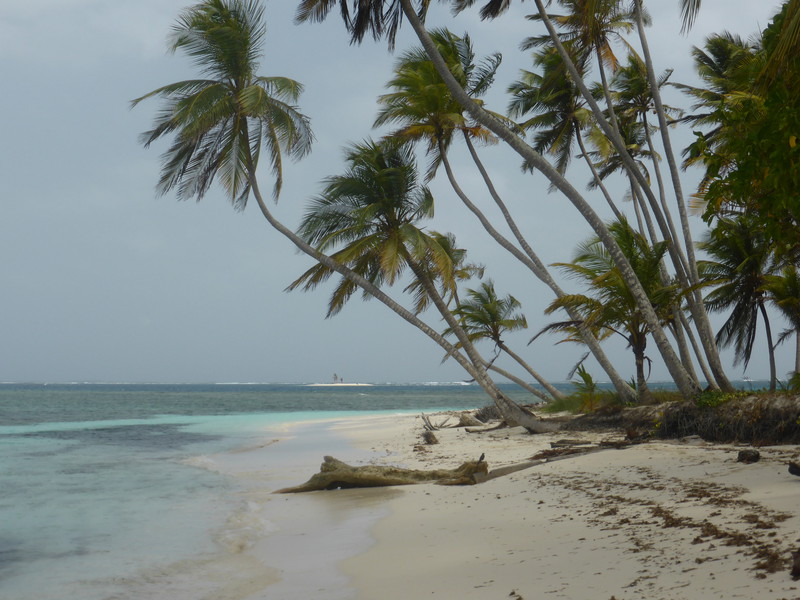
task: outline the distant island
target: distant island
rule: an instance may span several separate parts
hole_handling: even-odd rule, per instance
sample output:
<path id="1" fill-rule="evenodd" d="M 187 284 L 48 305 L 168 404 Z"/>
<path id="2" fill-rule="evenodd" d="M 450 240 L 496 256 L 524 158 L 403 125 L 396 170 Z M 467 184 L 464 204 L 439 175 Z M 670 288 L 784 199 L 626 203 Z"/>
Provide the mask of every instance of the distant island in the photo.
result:
<path id="1" fill-rule="evenodd" d="M 309 387 L 353 387 L 357 386 L 364 387 L 370 387 L 374 384 L 366 383 L 347 383 L 339 381 L 334 383 L 321 383 L 305 384 Z"/>
<path id="2" fill-rule="evenodd" d="M 374 384 L 364 383 L 349 383 L 345 382 L 343 377 L 334 372 L 331 383 L 321 383 L 307 384 L 307 386 L 312 387 L 350 387 L 359 386 L 366 387 L 371 386 Z"/>

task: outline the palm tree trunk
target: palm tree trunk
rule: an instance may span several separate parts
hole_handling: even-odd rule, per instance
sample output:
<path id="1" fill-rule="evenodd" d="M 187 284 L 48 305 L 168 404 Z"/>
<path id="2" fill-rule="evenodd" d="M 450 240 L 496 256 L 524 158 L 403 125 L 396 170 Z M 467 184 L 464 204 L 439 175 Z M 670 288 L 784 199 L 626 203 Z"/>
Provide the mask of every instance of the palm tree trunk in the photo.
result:
<path id="1" fill-rule="evenodd" d="M 688 346 L 685 333 L 679 318 L 681 310 L 679 306 L 675 306 L 672 311 L 672 323 L 670 327 L 671 332 L 677 343 L 679 354 L 686 370 L 699 384 L 696 371 L 692 360 L 692 356 Z"/>
<path id="2" fill-rule="evenodd" d="M 769 355 L 770 379 L 769 392 L 776 392 L 777 382 L 777 376 L 774 352 L 775 348 L 773 342 L 771 327 L 764 301 L 759 301 L 758 307 L 764 321 Z"/>
<path id="3" fill-rule="evenodd" d="M 497 373 L 515 383 L 535 396 L 546 402 L 550 402 L 553 398 L 518 377 L 496 365 L 491 363 L 486 363 L 486 368 Z"/>
<path id="4" fill-rule="evenodd" d="M 700 389 L 687 373 L 659 323 L 658 318 L 631 266 L 604 223 L 578 191 L 545 159 L 507 127 L 476 104 L 461 87 L 449 71 L 445 62 L 413 9 L 409 0 L 400 0 L 405 15 L 435 67 L 455 99 L 476 120 L 501 138 L 529 164 L 538 170 L 562 192 L 596 233 L 619 269 L 652 333 L 655 342 L 667 368 L 681 394 L 688 399 L 699 393 Z M 544 18 L 552 37 L 555 33 L 540 0 L 536 0 L 537 6 Z M 555 39 L 566 65 L 569 58 L 560 42 Z M 572 64 L 573 77 L 579 80 Z"/>
<path id="5" fill-rule="evenodd" d="M 680 239 L 676 230 L 668 205 L 666 197 L 666 191 L 660 166 L 656 158 L 655 146 L 649 128 L 649 124 L 645 114 L 642 119 L 648 149 L 650 153 L 659 192 L 659 197 L 661 209 L 663 213 L 666 224 L 669 229 L 671 239 L 676 240 Z"/>
<path id="6" fill-rule="evenodd" d="M 712 389 L 718 390 L 720 389 L 711 373 L 705 360 L 703 350 L 699 346 L 686 316 L 682 310 L 678 310 L 678 318 L 680 319 L 681 327 L 686 334 L 692 347 L 693 352 L 696 359 L 708 385 Z"/>
<path id="7" fill-rule="evenodd" d="M 327 255 L 319 251 L 274 217 L 264 201 L 259 188 L 252 157 L 248 155 L 248 178 L 255 198 L 263 216 L 273 228 L 289 240 L 300 250 L 323 265 L 353 282 L 366 292 L 381 302 L 406 321 L 417 328 L 434 341 L 459 363 L 482 387 L 498 406 L 500 410 L 515 416 L 519 414 L 523 426 L 535 432 L 538 425 L 541 430 L 550 430 L 550 427 L 542 423 L 532 415 L 518 406 L 500 392 L 488 376 L 480 363 L 480 357 L 467 359 L 458 349 L 445 338 L 370 282 Z M 478 367 L 474 365 L 478 360 Z"/>
<path id="8" fill-rule="evenodd" d="M 524 254 L 509 240 L 499 233 L 478 207 L 474 205 L 458 184 L 446 153 L 439 140 L 443 164 L 451 186 L 468 209 L 473 212 L 486 230 L 497 243 L 530 269 L 535 276 L 549 287 L 559 299 L 565 295 L 520 231 L 505 204 L 497 193 L 468 136 L 464 135 L 465 140 L 472 157 L 482 176 L 494 200 L 504 217 L 509 227 L 525 253 Z M 617 392 L 624 401 L 631 401 L 635 399 L 635 393 L 618 373 L 600 346 L 599 342 L 589 329 L 581 324 L 579 328 L 582 338 L 600 365 L 608 375 Z M 568 310 L 571 319 L 577 322 L 582 322 L 578 314 Z"/>
<path id="9" fill-rule="evenodd" d="M 616 220 L 621 220 L 623 216 L 617 207 L 590 158 L 584 143 L 580 130 L 576 128 L 576 140 L 580 148 L 582 157 L 589 167 L 593 177 L 593 179 L 602 193 L 605 199 L 615 216 Z"/>
<path id="10" fill-rule="evenodd" d="M 659 123 L 661 137 L 670 171 L 673 187 L 676 197 L 687 259 L 689 280 L 693 286 L 698 286 L 700 280 L 694 250 L 694 245 L 690 229 L 679 170 L 669 135 L 667 119 L 657 82 L 642 17 L 642 0 L 635 0 L 637 28 L 644 56 L 647 73 Z M 733 387 L 724 372 L 715 339 L 700 291 L 697 289 L 688 300 L 698 333 L 716 383 L 723 391 L 733 391 Z"/>
<path id="11" fill-rule="evenodd" d="M 637 389 L 640 403 L 652 403 L 652 396 L 650 392 L 644 372 L 645 350 L 646 338 L 643 337 L 641 341 L 637 341 L 632 344 L 634 350 L 636 371 Z"/>
<path id="12" fill-rule="evenodd" d="M 540 375 L 523 359 L 504 344 L 501 342 L 497 345 L 501 350 L 510 356 L 514 360 L 524 369 L 541 385 L 550 393 L 553 398 L 563 398 L 564 394 L 557 389 Z"/>
<path id="13" fill-rule="evenodd" d="M 659 241 L 656 233 L 651 214 L 647 206 L 644 202 L 641 191 L 635 180 L 629 176 L 629 182 L 631 190 L 632 199 L 636 211 L 640 232 L 644 236 L 650 240 L 650 244 L 654 245 Z M 642 217 L 646 226 L 644 229 L 642 226 Z"/>
<path id="14" fill-rule="evenodd" d="M 524 427 L 533 433 L 540 433 L 550 431 L 554 428 L 545 423 L 507 397 L 496 385 L 487 372 L 484 366 L 486 361 L 481 357 L 456 318 L 448 308 L 425 270 L 420 267 L 411 257 L 406 254 L 405 258 L 411 270 L 421 283 L 426 292 L 467 355 L 474 368 L 476 382 L 490 395 L 504 419 L 511 425 L 518 425 Z"/>
<path id="15" fill-rule="evenodd" d="M 795 330 L 796 347 L 795 354 L 795 360 L 794 373 L 800 373 L 800 327 Z"/>

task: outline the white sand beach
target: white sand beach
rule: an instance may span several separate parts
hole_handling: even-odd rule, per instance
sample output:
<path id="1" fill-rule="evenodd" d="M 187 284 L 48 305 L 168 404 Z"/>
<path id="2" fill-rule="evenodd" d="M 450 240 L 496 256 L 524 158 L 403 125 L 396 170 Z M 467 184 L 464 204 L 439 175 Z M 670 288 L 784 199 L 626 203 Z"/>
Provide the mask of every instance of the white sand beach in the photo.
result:
<path id="1" fill-rule="evenodd" d="M 373 546 L 340 565 L 359 599 L 405 600 L 418 598 L 619 600 L 784 599 L 800 599 L 800 584 L 790 577 L 792 552 L 800 547 L 800 479 L 787 473 L 786 461 L 800 458 L 800 449 L 794 446 L 760 447 L 761 461 L 750 465 L 737 462 L 738 447 L 693 439 L 671 442 L 650 442 L 622 449 L 611 449 L 553 461 L 473 486 L 456 487 L 425 484 L 393 488 L 395 493 L 385 495 L 385 490 L 358 490 L 360 497 L 380 494 L 387 513 L 372 528 Z M 596 442 L 607 434 L 575 432 L 531 435 L 519 428 L 469 435 L 463 428 L 437 430 L 439 445 L 421 446 L 422 421 L 418 416 L 349 419 L 335 426 L 357 446 L 375 452 L 375 462 L 415 468 L 452 467 L 485 453 L 490 470 L 523 461 L 562 437 Z M 313 494 L 350 494 L 349 490 Z"/>

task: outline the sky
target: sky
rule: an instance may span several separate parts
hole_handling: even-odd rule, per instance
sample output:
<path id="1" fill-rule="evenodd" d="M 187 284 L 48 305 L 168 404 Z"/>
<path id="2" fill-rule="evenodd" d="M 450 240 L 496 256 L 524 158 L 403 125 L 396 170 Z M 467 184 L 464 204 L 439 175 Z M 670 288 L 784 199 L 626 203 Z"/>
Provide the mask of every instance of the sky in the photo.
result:
<path id="1" fill-rule="evenodd" d="M 0 3 L 0 60 L 3 65 L 4 94 L 0 94 L 0 341 L 0 382 L 330 382 L 334 373 L 348 381 L 379 382 L 458 381 L 467 376 L 453 361 L 443 362 L 440 348 L 377 302 L 355 297 L 335 318 L 325 319 L 329 288 L 309 293 L 283 291 L 312 262 L 266 224 L 253 202 L 237 213 L 217 187 L 198 203 L 155 194 L 163 143 L 144 150 L 137 137 L 149 127 L 159 105 L 151 100 L 131 110 L 129 101 L 163 85 L 197 76 L 188 60 L 165 51 L 168 32 L 187 0 L 31 0 Z M 321 190 L 320 180 L 343 171 L 343 147 L 382 133 L 372 129 L 377 98 L 383 91 L 398 53 L 416 42 L 408 25 L 403 27 L 393 56 L 382 41 L 351 45 L 336 10 L 324 24 L 293 24 L 295 1 L 264 0 L 268 29 L 260 73 L 292 77 L 306 86 L 299 108 L 311 118 L 316 140 L 312 154 L 298 163 L 285 165 L 284 188 L 274 214 L 290 227 L 296 227 L 306 201 Z M 453 232 L 475 262 L 484 263 L 500 294 L 512 294 L 521 301 L 530 329 L 507 339 L 545 378 L 561 382 L 585 350 L 548 335 L 526 344 L 550 319 L 541 313 L 552 298 L 551 291 L 509 260 L 462 208 L 444 180 L 431 183 L 438 207 L 431 229 Z M 569 260 L 576 245 L 592 232 L 564 199 L 549 193 L 543 176 L 521 174 L 518 157 L 501 145 L 481 150 L 497 186 L 545 263 Z M 696 25 L 687 37 L 680 34 L 677 0 L 649 0 L 654 24 L 648 33 L 658 70 L 674 68 L 673 81 L 694 82 L 689 51 L 709 34 L 727 29 L 746 37 L 766 27 L 780 1 L 704 0 Z M 500 51 L 505 58 L 487 105 L 502 112 L 507 102 L 503 91 L 531 61 L 518 42 L 537 31 L 524 16 L 536 9 L 530 2 L 517 4 L 497 22 L 480 22 L 475 9 L 454 19 L 443 7 L 434 5 L 427 26 L 470 32 L 478 56 Z M 455 147 L 453 159 L 461 184 L 483 206 L 488 200 L 462 148 Z M 609 343 L 608 350 L 624 377 L 633 375 L 633 357 L 622 343 Z M 757 349 L 746 374 L 754 379 L 767 378 L 766 353 Z M 793 366 L 791 342 L 778 349 L 778 374 L 786 374 Z M 652 380 L 668 378 L 654 346 Z M 731 378 L 740 378 L 743 370 L 724 354 Z M 261 168 L 261 189 L 271 189 L 267 165 Z M 581 190 L 589 177 L 577 171 L 573 179 Z M 605 376 L 589 361 L 589 368 L 600 381 Z M 687 172 L 686 183 L 695 182 L 700 174 Z M 442 324 L 430 314 L 426 320 L 440 329 Z M 682 97 L 668 99 L 686 106 Z"/>

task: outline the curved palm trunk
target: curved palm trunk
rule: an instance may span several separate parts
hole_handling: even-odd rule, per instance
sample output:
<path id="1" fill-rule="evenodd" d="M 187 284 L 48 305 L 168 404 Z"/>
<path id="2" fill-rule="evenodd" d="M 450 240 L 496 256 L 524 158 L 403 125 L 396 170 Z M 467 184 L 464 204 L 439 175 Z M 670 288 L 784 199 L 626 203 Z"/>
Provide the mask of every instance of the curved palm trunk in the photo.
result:
<path id="1" fill-rule="evenodd" d="M 640 233 L 650 239 L 651 245 L 657 244 L 658 240 L 650 211 L 644 202 L 640 188 L 632 177 L 629 176 L 629 181 L 633 203 L 637 212 L 637 218 Z M 642 218 L 645 222 L 643 227 Z"/>
<path id="2" fill-rule="evenodd" d="M 535 396 L 546 402 L 550 402 L 553 398 L 549 396 L 540 390 L 534 387 L 520 378 L 505 370 L 491 363 L 486 363 L 485 366 L 488 370 L 493 371 L 515 383 Z"/>
<path id="3" fill-rule="evenodd" d="M 773 341 L 770 321 L 763 301 L 759 301 L 758 306 L 764 322 L 769 354 L 770 379 L 769 392 L 776 392 L 777 382 L 777 377 Z"/>
<path id="4" fill-rule="evenodd" d="M 484 366 L 486 362 L 480 355 L 455 317 L 445 304 L 427 273 L 411 257 L 406 254 L 405 258 L 411 270 L 422 284 L 430 298 L 467 355 L 474 368 L 476 382 L 491 396 L 504 419 L 511 425 L 518 425 L 524 427 L 533 433 L 542 433 L 553 429 L 550 425 L 545 423 L 507 397 L 496 385 L 487 372 Z"/>
<path id="5" fill-rule="evenodd" d="M 670 213 L 666 197 L 666 191 L 660 167 L 656 158 L 655 146 L 650 132 L 646 115 L 642 115 L 642 122 L 648 147 L 650 153 L 659 192 L 660 207 L 662 212 L 672 240 L 679 240 L 680 238 L 675 228 L 674 221 Z M 691 260 L 695 260 L 692 256 Z"/>
<path id="6" fill-rule="evenodd" d="M 498 195 L 469 138 L 465 135 L 467 146 L 494 200 L 523 250 L 524 254 L 513 243 L 498 232 L 478 207 L 474 205 L 457 183 L 447 156 L 440 144 L 440 151 L 447 176 L 455 192 L 468 209 L 475 214 L 482 225 L 495 241 L 531 270 L 537 278 L 548 286 L 559 298 L 565 295 L 520 231 L 503 201 Z M 607 374 L 623 401 L 631 401 L 635 399 L 635 393 L 617 372 L 601 347 L 598 341 L 588 328 L 580 324 L 579 329 L 583 339 L 597 361 Z M 579 315 L 568 309 L 569 317 L 577 322 L 581 322 Z"/>
<path id="7" fill-rule="evenodd" d="M 687 371 L 699 385 L 699 381 L 694 366 L 684 330 L 679 318 L 680 312 L 680 307 L 675 306 L 672 311 L 672 323 L 670 326 L 670 330 L 677 343 L 680 357 Z"/>
<path id="8" fill-rule="evenodd" d="M 630 289 L 644 320 L 652 330 L 655 342 L 667 368 L 681 394 L 686 398 L 692 398 L 701 390 L 687 373 L 660 325 L 656 314 L 632 268 L 606 226 L 579 192 L 538 153 L 503 124 L 473 102 L 449 71 L 446 64 L 413 9 L 409 0 L 400 0 L 404 13 L 435 67 L 455 99 L 478 122 L 500 137 L 528 163 L 541 172 L 565 195 L 602 241 Z M 540 0 L 536 0 L 537 6 L 544 15 L 551 35 L 555 33 Z M 556 40 L 563 57 L 567 54 Z M 570 58 L 566 56 L 565 63 Z"/>
<path id="9" fill-rule="evenodd" d="M 263 216 L 273 228 L 289 240 L 300 250 L 321 264 L 354 282 L 362 289 L 381 302 L 406 321 L 417 328 L 440 346 L 462 366 L 482 387 L 493 400 L 504 415 L 508 414 L 518 422 L 531 431 L 543 431 L 552 429 L 514 403 L 498 390 L 482 366 L 480 357 L 467 359 L 458 349 L 445 338 L 370 282 L 327 255 L 319 251 L 274 217 L 264 201 L 259 189 L 252 157 L 248 156 L 248 178 L 255 198 Z M 478 361 L 477 367 L 474 361 Z"/>
<path id="10" fill-rule="evenodd" d="M 642 0 L 635 0 L 637 28 L 644 56 L 647 73 L 659 123 L 660 133 L 670 171 L 673 187 L 676 197 L 684 243 L 686 249 L 689 280 L 694 286 L 698 286 L 700 280 L 694 251 L 694 247 L 677 163 L 671 142 L 666 115 L 660 93 L 641 14 Z M 734 389 L 724 372 L 715 339 L 700 291 L 697 289 L 688 300 L 698 333 L 716 383 L 723 390 L 730 391 Z"/>
<path id="11" fill-rule="evenodd" d="M 682 310 L 678 310 L 678 316 L 683 330 L 687 336 L 695 357 L 709 387 L 716 390 L 720 389 L 711 373 L 705 360 L 703 351 L 699 346 L 686 316 Z"/>
<path id="12" fill-rule="evenodd" d="M 697 377 L 697 372 L 694 367 L 694 363 L 692 360 L 692 354 L 689 350 L 689 345 L 686 340 L 686 333 L 683 328 L 680 318 L 681 310 L 679 306 L 675 306 L 672 311 L 672 325 L 670 329 L 675 340 L 678 345 L 678 354 L 680 354 L 683 365 L 699 386 L 700 382 Z"/>
<path id="13" fill-rule="evenodd" d="M 635 359 L 636 374 L 638 395 L 640 403 L 650 403 L 652 400 L 652 395 L 648 386 L 644 371 L 645 355 L 646 343 L 646 339 L 643 335 L 641 339 L 632 343 Z"/>
<path id="14" fill-rule="evenodd" d="M 553 398 L 563 398 L 564 394 L 557 389 L 540 375 L 523 359 L 509 348 L 503 342 L 499 342 L 498 347 L 507 354 L 532 376 L 535 380 L 547 390 Z"/>
<path id="15" fill-rule="evenodd" d="M 616 220 L 620 220 L 624 217 L 615 204 L 590 158 L 579 130 L 576 127 L 576 140 L 581 151 L 581 155 L 591 171 L 593 178 L 615 216 Z"/>

